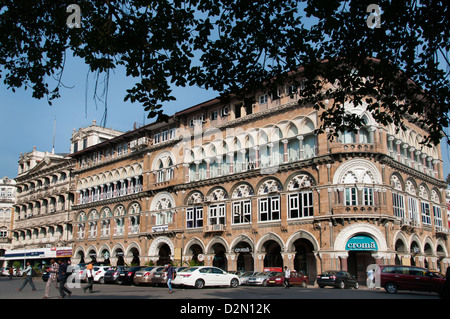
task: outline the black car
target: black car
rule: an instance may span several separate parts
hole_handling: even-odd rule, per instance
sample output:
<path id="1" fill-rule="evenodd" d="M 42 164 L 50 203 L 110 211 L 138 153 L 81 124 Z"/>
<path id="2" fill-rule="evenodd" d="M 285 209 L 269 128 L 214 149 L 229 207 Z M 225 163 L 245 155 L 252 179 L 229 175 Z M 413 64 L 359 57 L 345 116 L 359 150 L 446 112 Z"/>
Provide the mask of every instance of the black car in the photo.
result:
<path id="1" fill-rule="evenodd" d="M 122 277 L 125 276 L 129 268 L 128 266 L 113 266 L 115 267 L 111 267 L 111 269 L 105 272 L 104 278 L 104 282 L 107 283 L 111 283 L 118 284 L 119 282 L 119 277 L 122 276 Z"/>
<path id="2" fill-rule="evenodd" d="M 124 272 L 123 273 L 119 273 L 118 282 L 118 283 L 123 284 L 134 284 L 134 277 L 136 272 L 143 269 L 147 267 L 148 266 L 133 266 L 135 267 L 131 267 Z"/>
<path id="3" fill-rule="evenodd" d="M 355 277 L 349 273 L 345 271 L 326 271 L 321 274 L 317 276 L 317 283 L 320 288 L 327 286 L 331 286 L 337 288 L 343 289 L 344 288 L 353 287 L 358 290 L 359 284 Z"/>

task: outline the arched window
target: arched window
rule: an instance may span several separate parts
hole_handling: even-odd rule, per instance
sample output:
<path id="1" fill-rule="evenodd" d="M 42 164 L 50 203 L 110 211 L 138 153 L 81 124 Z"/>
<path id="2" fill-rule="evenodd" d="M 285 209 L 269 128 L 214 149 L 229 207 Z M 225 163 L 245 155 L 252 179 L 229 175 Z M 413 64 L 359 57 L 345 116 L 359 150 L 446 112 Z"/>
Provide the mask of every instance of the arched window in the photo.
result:
<path id="1" fill-rule="evenodd" d="M 111 210 L 107 207 L 106 207 L 101 210 L 100 218 L 101 216 L 101 236 L 104 237 L 109 236 L 110 234 L 110 223 L 112 215 Z"/>
<path id="2" fill-rule="evenodd" d="M 156 226 L 167 225 L 173 222 L 173 219 L 175 203 L 171 195 L 167 193 L 159 193 L 154 199 L 152 203 L 151 208 L 153 220 L 153 225 Z"/>
<path id="3" fill-rule="evenodd" d="M 80 212 L 77 219 L 78 225 L 77 223 L 78 231 L 78 237 L 79 239 L 83 239 L 85 236 L 85 231 L 86 213 L 84 212 Z"/>
<path id="4" fill-rule="evenodd" d="M 407 196 L 408 211 L 408 215 L 407 215 L 410 221 L 415 225 L 419 223 L 419 207 L 418 203 L 417 198 L 416 199 L 417 193 L 416 188 L 414 184 L 411 180 L 407 180 L 405 184 L 405 190 L 408 195 Z"/>
<path id="5" fill-rule="evenodd" d="M 89 237 L 94 238 L 97 236 L 97 228 L 98 214 L 96 210 L 94 210 L 90 212 L 88 217 L 89 227 Z"/>
<path id="6" fill-rule="evenodd" d="M 254 194 L 253 188 L 249 185 L 244 183 L 237 186 L 234 190 L 232 194 L 232 200 L 233 198 L 232 207 L 233 224 L 246 224 L 251 223 L 251 198 Z"/>
<path id="7" fill-rule="evenodd" d="M 186 229 L 200 228 L 204 227 L 203 226 L 203 205 L 204 197 L 202 193 L 198 192 L 195 192 L 188 196 L 187 203 L 188 207 L 186 209 Z"/>
<path id="8" fill-rule="evenodd" d="M 442 215 L 442 211 L 440 206 L 440 198 L 439 194 L 434 188 L 431 192 L 431 200 L 433 204 L 433 210 L 434 224 L 437 230 L 442 230 L 443 226 Z"/>
<path id="9" fill-rule="evenodd" d="M 281 219 L 280 202 L 280 197 L 279 193 L 282 189 L 281 183 L 273 179 L 268 179 L 261 184 L 258 190 L 258 195 L 262 196 L 258 199 L 258 204 L 259 210 L 258 219 L 260 222 L 273 221 L 277 221 Z"/>
<path id="10" fill-rule="evenodd" d="M 114 211 L 114 235 L 119 236 L 124 234 L 124 221 L 125 209 L 123 205 L 120 205 L 116 207 Z"/>
<path id="11" fill-rule="evenodd" d="M 220 187 L 213 189 L 207 197 L 207 201 L 211 203 L 208 206 L 208 225 L 225 225 L 226 221 L 226 206 L 225 202 L 228 198 L 228 195 L 225 189 Z"/>
<path id="12" fill-rule="evenodd" d="M 420 185 L 419 190 L 419 197 L 421 198 L 422 218 L 422 223 L 425 225 L 431 225 L 431 216 L 429 199 L 429 195 L 428 191 L 424 185 Z"/>
<path id="13" fill-rule="evenodd" d="M 138 203 L 134 203 L 130 206 L 129 213 L 129 233 L 131 234 L 135 234 L 139 232 L 140 218 L 140 212 L 141 208 L 139 204 Z"/>
<path id="14" fill-rule="evenodd" d="M 291 192 L 287 195 L 288 199 L 288 219 L 296 219 L 300 218 L 311 217 L 314 215 L 313 194 L 311 187 L 314 183 L 310 176 L 305 174 L 298 174 L 291 179 L 288 184 L 287 190 Z"/>

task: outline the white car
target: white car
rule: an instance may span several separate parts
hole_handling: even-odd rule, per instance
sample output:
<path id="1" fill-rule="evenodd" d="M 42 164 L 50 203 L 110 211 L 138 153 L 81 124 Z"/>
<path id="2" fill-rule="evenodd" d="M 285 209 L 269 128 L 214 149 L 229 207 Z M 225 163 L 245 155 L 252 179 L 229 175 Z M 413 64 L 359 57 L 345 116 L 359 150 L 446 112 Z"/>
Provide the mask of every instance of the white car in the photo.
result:
<path id="1" fill-rule="evenodd" d="M 199 266 L 197 267 L 192 267 L 184 269 L 176 274 L 176 278 L 172 282 L 173 285 L 179 285 L 192 286 L 198 288 L 202 288 L 206 286 L 228 286 L 234 288 L 238 287 L 240 284 L 240 280 L 238 276 L 234 274 L 230 274 L 226 272 L 219 268 L 210 266 Z"/>
<path id="2" fill-rule="evenodd" d="M 104 282 L 104 278 L 105 272 L 111 268 L 110 266 L 94 266 L 93 272 L 94 276 L 94 282 L 97 282 L 103 284 Z"/>

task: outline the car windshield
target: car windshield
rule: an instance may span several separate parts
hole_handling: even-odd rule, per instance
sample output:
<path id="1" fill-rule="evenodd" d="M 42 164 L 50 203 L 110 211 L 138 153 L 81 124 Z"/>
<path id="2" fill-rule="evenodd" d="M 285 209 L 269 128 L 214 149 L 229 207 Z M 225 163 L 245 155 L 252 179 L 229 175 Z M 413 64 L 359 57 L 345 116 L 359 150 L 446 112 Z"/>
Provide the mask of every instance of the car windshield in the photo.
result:
<path id="1" fill-rule="evenodd" d="M 258 277 L 261 276 L 266 276 L 267 274 L 263 272 L 259 272 L 254 275 Z"/>

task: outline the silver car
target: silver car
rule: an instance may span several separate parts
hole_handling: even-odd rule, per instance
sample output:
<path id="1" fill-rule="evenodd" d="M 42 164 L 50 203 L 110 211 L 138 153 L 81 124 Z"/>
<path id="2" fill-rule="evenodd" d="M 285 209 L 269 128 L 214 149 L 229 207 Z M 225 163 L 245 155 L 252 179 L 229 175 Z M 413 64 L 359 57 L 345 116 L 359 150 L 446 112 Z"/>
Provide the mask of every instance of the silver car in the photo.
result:
<path id="1" fill-rule="evenodd" d="M 247 271 L 239 275 L 239 277 L 241 281 L 241 285 L 248 285 L 248 281 L 250 277 L 254 277 L 259 272 L 253 271 Z"/>
<path id="2" fill-rule="evenodd" d="M 277 275 L 280 272 L 259 272 L 253 275 L 248 278 L 247 285 L 256 285 L 267 286 L 268 284 L 269 277 L 273 277 Z"/>

